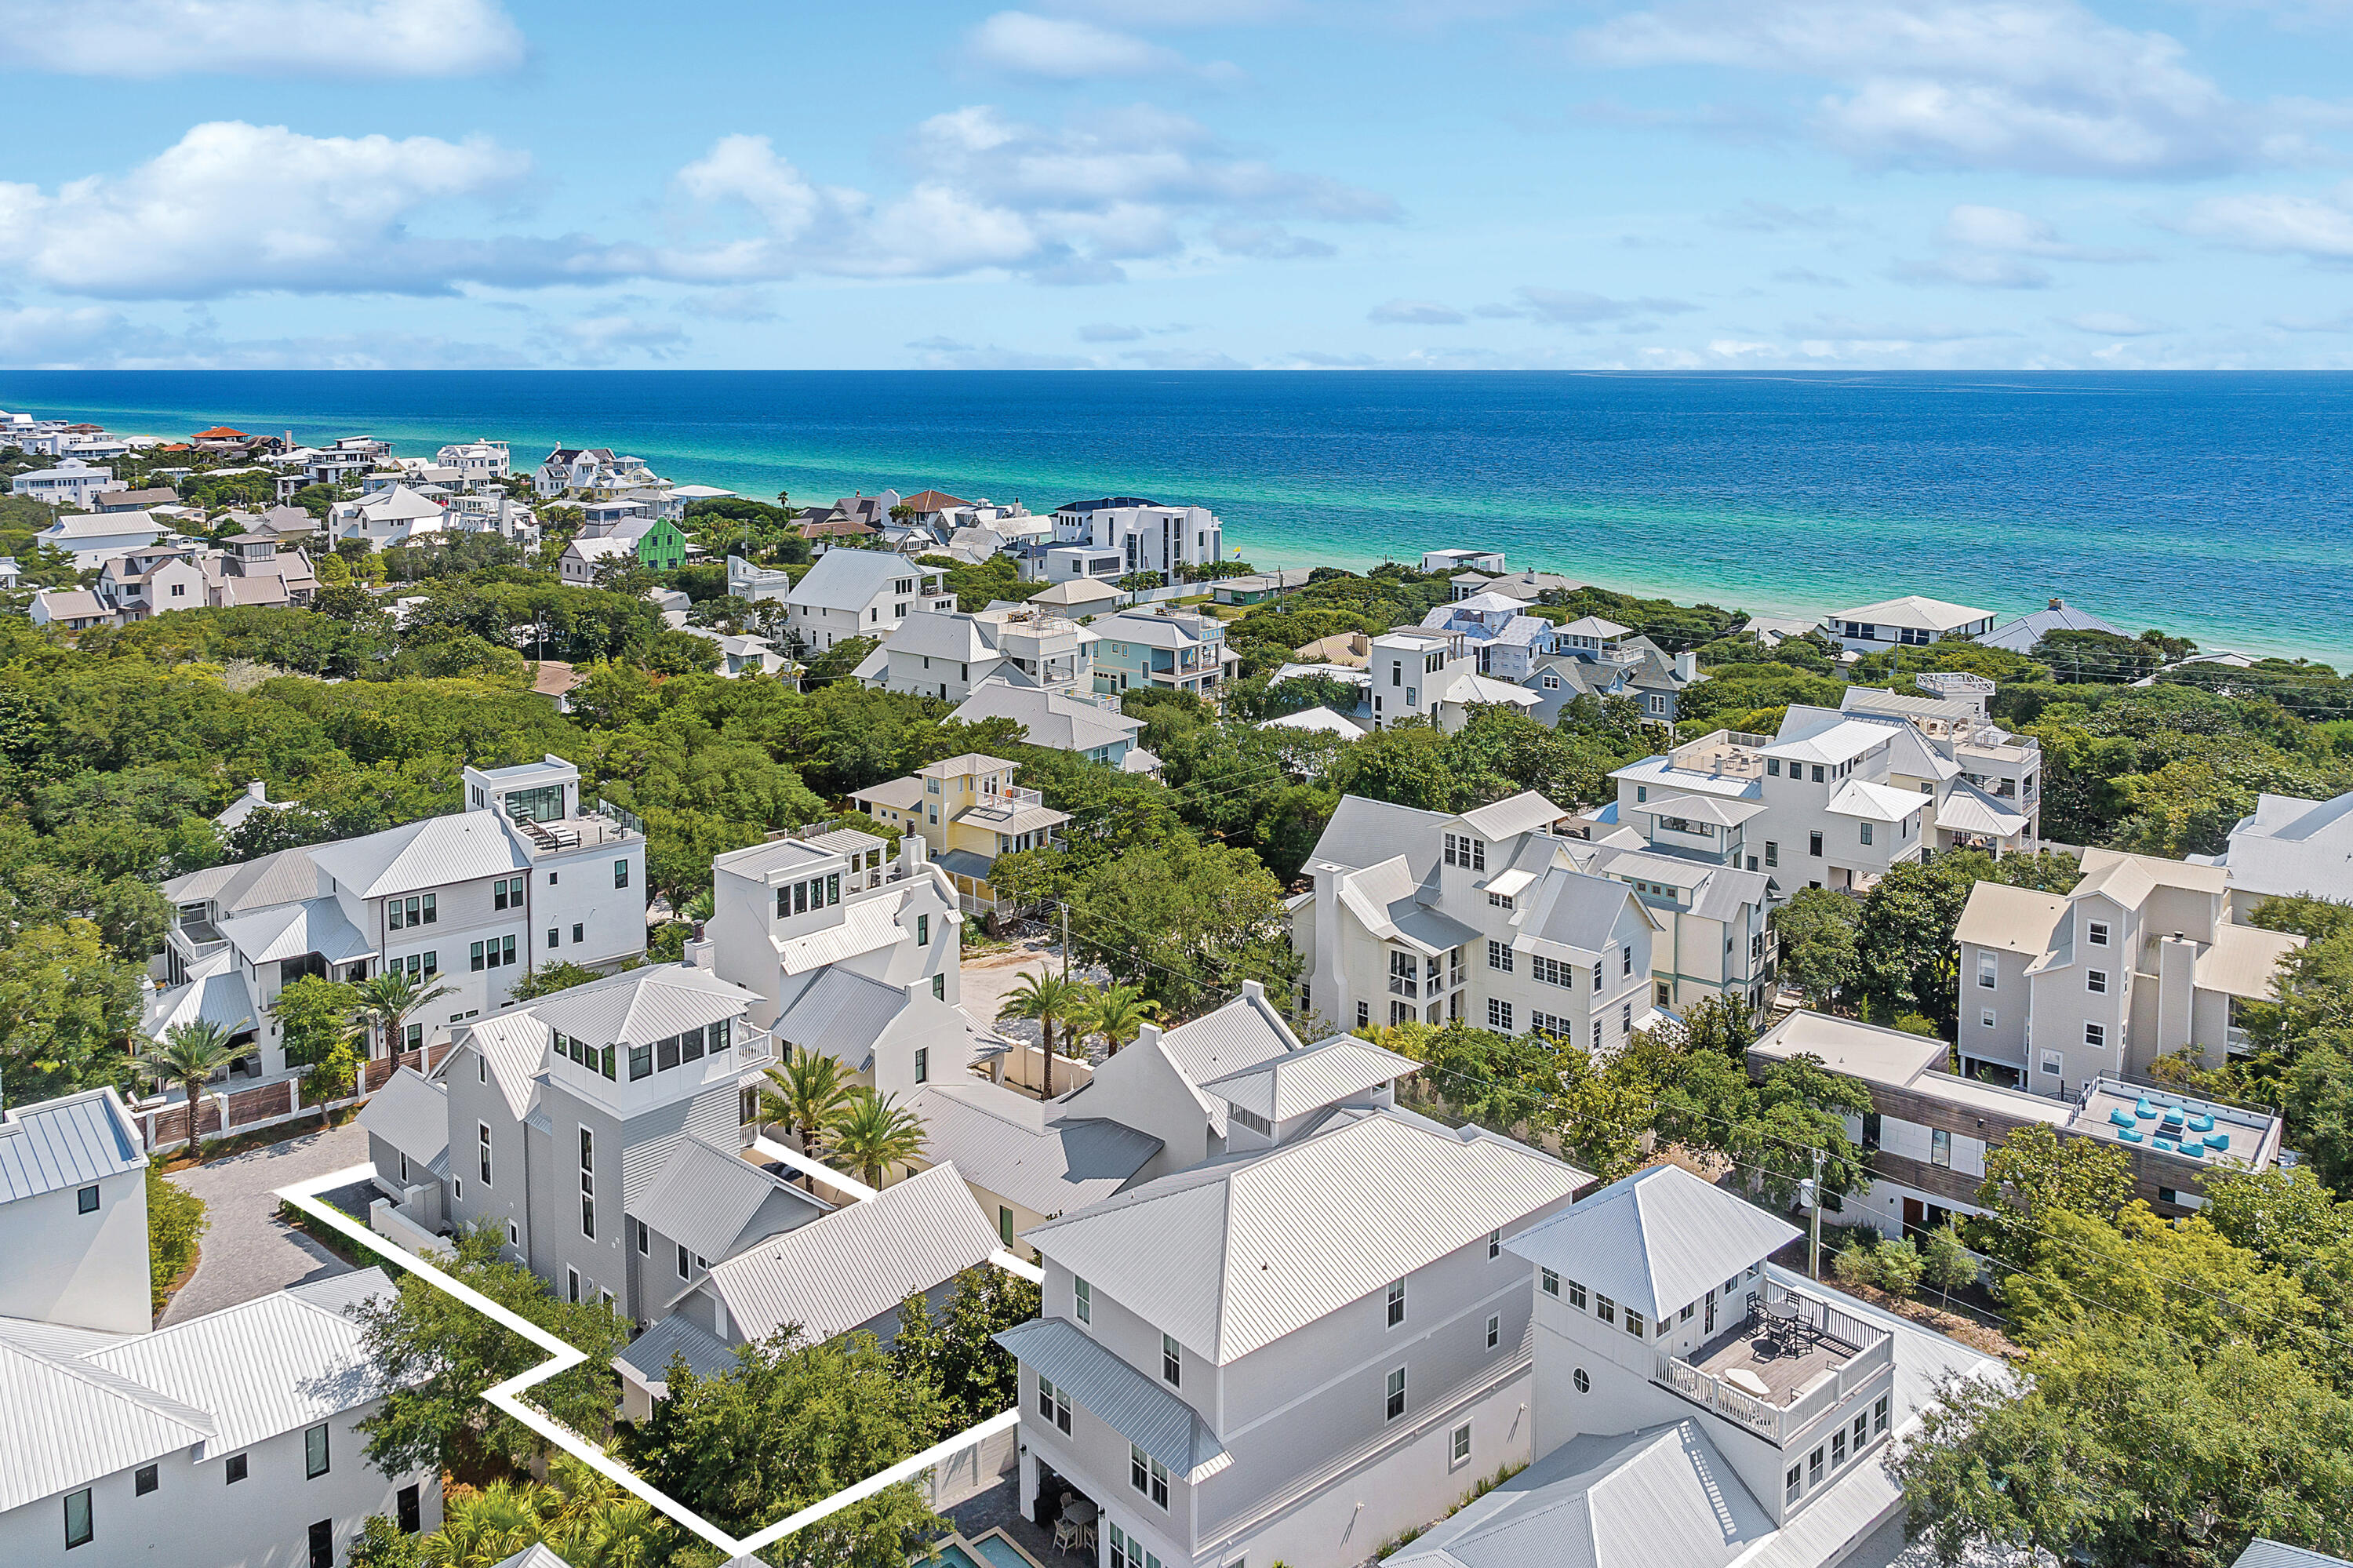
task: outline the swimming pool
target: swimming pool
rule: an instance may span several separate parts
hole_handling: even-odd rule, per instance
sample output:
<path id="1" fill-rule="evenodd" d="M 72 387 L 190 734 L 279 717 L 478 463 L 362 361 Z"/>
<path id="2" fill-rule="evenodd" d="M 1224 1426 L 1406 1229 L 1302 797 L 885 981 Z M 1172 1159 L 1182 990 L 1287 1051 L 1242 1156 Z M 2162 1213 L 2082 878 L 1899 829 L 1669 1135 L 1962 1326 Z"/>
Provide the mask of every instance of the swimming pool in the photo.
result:
<path id="1" fill-rule="evenodd" d="M 955 1535 L 934 1545 L 927 1559 L 917 1559 L 944 1568 L 1041 1568 L 1041 1566 L 1000 1530 L 990 1530 L 976 1540 Z"/>

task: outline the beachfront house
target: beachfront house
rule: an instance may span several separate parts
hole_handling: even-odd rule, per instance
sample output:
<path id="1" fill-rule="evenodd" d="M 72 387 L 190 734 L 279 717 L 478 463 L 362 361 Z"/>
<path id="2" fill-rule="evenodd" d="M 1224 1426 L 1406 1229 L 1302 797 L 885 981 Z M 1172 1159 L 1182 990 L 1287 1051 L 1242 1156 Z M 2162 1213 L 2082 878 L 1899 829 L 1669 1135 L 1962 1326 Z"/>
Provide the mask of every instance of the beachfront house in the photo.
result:
<path id="1" fill-rule="evenodd" d="M 1452 576 L 1463 573 L 1500 575 L 1505 571 L 1505 552 L 1458 547 L 1425 552 L 1420 556 L 1419 568 L 1423 573 Z"/>
<path id="2" fill-rule="evenodd" d="M 2246 918 L 2268 898 L 2306 895 L 2353 904 L 2353 790 L 2325 800 L 2259 792 L 2255 810 L 2233 824 L 2226 851 L 2212 863 L 2229 868 L 2229 892 L 2234 917 Z"/>
<path id="3" fill-rule="evenodd" d="M 1155 573 L 1165 585 L 1178 582 L 1180 567 L 1208 566 L 1222 558 L 1222 524 L 1213 513 L 1202 506 L 1168 506 L 1140 497 L 1109 497 L 1063 503 L 1052 514 L 1056 546 L 1083 547 L 1085 571 L 1052 571 L 1045 575 L 1055 582 L 1072 576 L 1123 577 L 1140 572 Z M 1097 570 L 1094 563 L 1103 558 L 1116 558 L 1116 571 Z"/>
<path id="4" fill-rule="evenodd" d="M 75 458 L 68 458 L 53 468 L 34 470 L 15 475 L 11 481 L 11 493 L 33 498 L 52 506 L 89 507 L 97 495 L 113 488 L 112 468 Z"/>
<path id="5" fill-rule="evenodd" d="M 1949 638 L 1978 636 L 1992 630 L 1995 619 L 1990 611 L 1915 595 L 1832 611 L 1821 619 L 1821 633 L 1851 652 L 1872 653 L 1900 646 L 1923 646 Z"/>

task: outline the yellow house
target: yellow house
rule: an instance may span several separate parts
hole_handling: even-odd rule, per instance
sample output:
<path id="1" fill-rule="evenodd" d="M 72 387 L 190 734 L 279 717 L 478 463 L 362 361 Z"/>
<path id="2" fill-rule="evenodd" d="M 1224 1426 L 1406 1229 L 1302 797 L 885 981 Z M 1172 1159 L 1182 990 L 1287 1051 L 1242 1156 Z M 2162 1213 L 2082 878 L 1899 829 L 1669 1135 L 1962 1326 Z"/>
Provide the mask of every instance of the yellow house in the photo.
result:
<path id="1" fill-rule="evenodd" d="M 851 793 L 850 800 L 876 820 L 923 838 L 933 860 L 952 876 L 965 911 L 977 913 L 994 908 L 998 899 L 987 881 L 988 871 L 997 856 L 1045 846 L 1070 819 L 1068 814 L 1044 807 L 1039 792 L 1013 785 L 1016 763 L 980 754 L 966 754 L 927 766 L 910 776 Z"/>

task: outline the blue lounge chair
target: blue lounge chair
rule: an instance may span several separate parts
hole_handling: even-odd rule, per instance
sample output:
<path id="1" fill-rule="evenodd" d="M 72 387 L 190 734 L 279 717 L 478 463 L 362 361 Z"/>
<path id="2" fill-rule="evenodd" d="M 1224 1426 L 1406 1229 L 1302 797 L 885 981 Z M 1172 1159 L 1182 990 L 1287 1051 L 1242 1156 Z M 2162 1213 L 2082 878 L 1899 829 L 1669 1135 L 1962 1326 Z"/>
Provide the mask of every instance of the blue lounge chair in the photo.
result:
<path id="1" fill-rule="evenodd" d="M 2137 1144 L 2146 1141 L 2143 1134 L 2134 1128 L 2123 1128 L 2118 1133 L 2118 1138 L 2122 1140 Z"/>
<path id="2" fill-rule="evenodd" d="M 2157 1107 L 2145 1097 L 2137 1102 L 2136 1114 L 2140 1119 L 2155 1119 L 2158 1114 Z"/>
<path id="3" fill-rule="evenodd" d="M 2189 1119 L 2189 1126 L 2190 1130 L 2201 1133 L 2212 1132 L 2215 1125 L 2213 1117 L 2210 1114 L 2202 1113 Z"/>
<path id="4" fill-rule="evenodd" d="M 2217 1132 L 2209 1132 L 2202 1140 L 2206 1148 L 2216 1150 L 2227 1150 L 2231 1144 L 2231 1137 L 2228 1133 Z"/>
<path id="5" fill-rule="evenodd" d="M 2173 1139 L 2159 1136 L 2151 1140 L 2153 1149 L 2170 1152 L 2179 1152 L 2179 1146 Z"/>
<path id="6" fill-rule="evenodd" d="M 2115 1107 L 2110 1111 L 2108 1118 L 2111 1123 L 2118 1127 L 2129 1128 L 2135 1125 L 2135 1118 L 2131 1113 L 2120 1107 Z"/>

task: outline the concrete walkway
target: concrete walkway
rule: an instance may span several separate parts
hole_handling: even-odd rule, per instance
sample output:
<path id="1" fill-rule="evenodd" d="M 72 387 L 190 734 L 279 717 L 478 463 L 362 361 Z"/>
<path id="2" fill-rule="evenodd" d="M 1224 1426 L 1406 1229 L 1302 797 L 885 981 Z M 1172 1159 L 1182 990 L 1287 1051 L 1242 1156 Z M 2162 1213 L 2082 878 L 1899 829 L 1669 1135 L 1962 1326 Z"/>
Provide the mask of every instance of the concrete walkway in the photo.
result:
<path id="1" fill-rule="evenodd" d="M 308 1132 L 277 1144 L 207 1162 L 166 1177 L 206 1201 L 210 1222 L 195 1275 L 172 1300 L 158 1326 L 166 1326 L 275 1292 L 295 1283 L 346 1272 L 350 1266 L 289 1225 L 279 1216 L 276 1188 L 368 1161 L 368 1135 L 353 1121 L 336 1129 Z"/>

